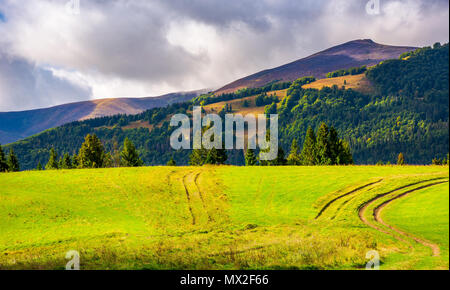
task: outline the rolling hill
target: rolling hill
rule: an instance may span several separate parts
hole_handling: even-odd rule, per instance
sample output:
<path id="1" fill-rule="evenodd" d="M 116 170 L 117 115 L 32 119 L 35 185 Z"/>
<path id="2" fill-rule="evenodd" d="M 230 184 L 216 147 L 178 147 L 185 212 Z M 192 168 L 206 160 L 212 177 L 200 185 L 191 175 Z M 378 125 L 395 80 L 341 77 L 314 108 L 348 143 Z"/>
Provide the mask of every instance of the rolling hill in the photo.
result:
<path id="1" fill-rule="evenodd" d="M 313 76 L 319 79 L 325 78 L 326 73 L 340 69 L 344 69 L 366 65 L 367 66 L 372 66 L 377 64 L 384 60 L 398 58 L 401 54 L 415 49 L 414 47 L 398 46 L 391 46 L 376 43 L 369 39 L 351 41 L 328 49 L 310 56 L 279 67 L 262 71 L 235 81 L 217 90 L 216 94 L 233 92 L 239 89 L 247 87 L 251 88 L 264 86 L 268 83 L 275 81 L 293 81 L 301 77 L 308 76 Z"/>
<path id="2" fill-rule="evenodd" d="M 149 109 L 157 107 L 161 107 L 175 103 L 188 101 L 205 91 L 192 91 L 194 92 L 174 93 L 157 97 L 135 98 L 126 98 L 104 99 L 65 104 L 49 108 L 15 112 L 0 112 L 0 143 L 5 144 L 17 141 L 51 128 L 57 127 L 67 123 L 105 116 L 110 116 L 118 114 L 137 114 Z"/>
<path id="3" fill-rule="evenodd" d="M 80 270 L 101 269 L 199 269 L 205 270 L 234 269 L 363 269 L 367 262 L 366 253 L 373 249 L 379 253 L 381 261 L 380 269 L 449 269 L 449 238 L 448 167 L 437 166 L 254 167 L 205 166 L 201 167 L 155 167 L 23 172 L 0 175 L 0 270 L 15 269 L 63 269 L 67 262 L 64 255 L 70 250 L 79 251 L 81 259 Z"/>

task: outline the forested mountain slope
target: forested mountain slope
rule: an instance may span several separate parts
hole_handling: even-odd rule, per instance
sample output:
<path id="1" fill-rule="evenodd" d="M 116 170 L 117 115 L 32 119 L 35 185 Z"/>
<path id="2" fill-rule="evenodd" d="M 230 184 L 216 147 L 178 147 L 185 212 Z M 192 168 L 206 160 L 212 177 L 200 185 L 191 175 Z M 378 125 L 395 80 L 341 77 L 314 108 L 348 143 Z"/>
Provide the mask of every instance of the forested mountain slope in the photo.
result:
<path id="1" fill-rule="evenodd" d="M 377 92 L 368 94 L 335 86 L 331 88 L 315 89 L 304 89 L 305 80 L 299 80 L 291 84 L 284 98 L 277 104 L 276 109 L 280 116 L 279 121 L 281 146 L 287 151 L 294 137 L 301 145 L 307 129 L 310 125 L 316 130 L 321 122 L 326 122 L 338 129 L 340 135 L 349 142 L 356 164 L 373 164 L 379 161 L 394 162 L 401 151 L 405 156 L 406 162 L 410 164 L 430 164 L 433 157 L 446 157 L 449 149 L 448 116 L 448 96 L 449 48 L 447 44 L 421 49 L 402 55 L 400 59 L 386 61 L 368 70 L 366 74 Z M 214 102 L 214 95 L 205 95 L 188 102 L 149 110 L 137 115 L 120 115 L 70 123 L 5 147 L 13 147 L 20 159 L 23 169 L 35 168 L 39 161 L 43 164 L 47 162 L 49 151 L 53 146 L 60 154 L 66 152 L 72 154 L 80 147 L 87 133 L 96 133 L 104 143 L 107 150 L 112 150 L 115 143 L 121 144 L 126 137 L 130 138 L 136 145 L 146 165 L 165 164 L 173 155 L 178 165 L 187 164 L 189 153 L 188 149 L 174 153 L 169 144 L 169 137 L 174 128 L 169 127 L 170 116 L 176 113 L 187 113 L 194 104 Z M 217 101 L 234 100 L 264 93 L 273 88 L 282 89 L 290 83 L 272 85 L 265 88 L 243 90 L 237 93 L 218 97 Z M 243 152 L 230 152 L 228 164 L 243 164 Z"/>

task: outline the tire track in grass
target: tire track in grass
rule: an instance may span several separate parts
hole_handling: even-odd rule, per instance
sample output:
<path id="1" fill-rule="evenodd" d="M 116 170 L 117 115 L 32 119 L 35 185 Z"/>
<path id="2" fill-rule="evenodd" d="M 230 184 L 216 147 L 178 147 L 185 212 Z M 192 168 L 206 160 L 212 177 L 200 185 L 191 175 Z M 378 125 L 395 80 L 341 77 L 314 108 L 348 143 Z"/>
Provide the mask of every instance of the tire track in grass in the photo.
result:
<path id="1" fill-rule="evenodd" d="M 193 210 L 191 202 L 191 196 L 189 193 L 186 183 L 186 177 L 193 172 L 189 172 L 183 176 L 182 181 L 185 191 L 187 199 L 188 205 L 189 210 L 192 218 L 192 225 L 195 225 L 196 223 L 196 219 Z"/>
<path id="2" fill-rule="evenodd" d="M 198 183 L 198 179 L 201 173 L 202 172 L 198 172 L 195 176 L 194 179 L 194 183 L 196 187 L 200 197 L 202 204 L 202 206 L 208 217 L 208 222 L 212 222 L 213 220 L 207 209 L 206 205 L 202 191 L 201 191 Z"/>
<path id="3" fill-rule="evenodd" d="M 406 196 L 416 191 L 440 184 L 446 183 L 449 181 L 440 181 L 442 182 L 437 182 L 425 185 L 419 187 L 405 192 L 384 202 L 376 207 L 373 212 L 374 218 L 375 220 L 399 234 L 411 238 L 417 242 L 427 247 L 431 248 L 433 256 L 440 256 L 440 249 L 438 245 L 424 239 L 415 236 L 409 233 L 404 232 L 390 225 L 383 221 L 381 217 L 381 213 L 385 207 L 396 200 Z"/>
<path id="4" fill-rule="evenodd" d="M 443 177 L 424 180 L 399 187 L 382 194 L 380 194 L 362 204 L 358 211 L 358 215 L 361 221 L 368 226 L 378 231 L 388 235 L 392 236 L 398 240 L 408 244 L 411 249 L 413 249 L 412 244 L 408 241 L 403 238 L 376 225 L 368 221 L 365 217 L 365 213 L 368 207 L 374 203 L 378 200 L 388 195 L 409 187 L 427 182 L 439 180 L 445 178 Z M 418 188 L 412 189 L 396 197 L 391 199 L 384 203 L 388 204 L 394 200 L 404 196 L 415 191 L 439 184 L 444 183 L 449 181 L 442 181 L 422 186 Z M 376 214 L 375 209 L 373 215 L 374 215 L 375 221 L 392 229 L 396 233 L 402 236 L 408 236 L 407 234 L 393 229 L 389 225 L 380 222 L 380 219 L 377 213 L 379 214 L 379 209 Z M 383 203 L 376 208 L 380 208 Z M 412 234 L 410 237 L 413 238 Z"/>
<path id="5" fill-rule="evenodd" d="M 326 204 L 319 212 L 315 218 L 316 219 L 318 219 L 325 211 L 325 210 L 335 202 L 342 198 L 368 187 L 375 184 L 379 183 L 384 180 L 382 179 L 380 179 L 380 180 L 366 184 L 350 191 L 333 199 Z"/>

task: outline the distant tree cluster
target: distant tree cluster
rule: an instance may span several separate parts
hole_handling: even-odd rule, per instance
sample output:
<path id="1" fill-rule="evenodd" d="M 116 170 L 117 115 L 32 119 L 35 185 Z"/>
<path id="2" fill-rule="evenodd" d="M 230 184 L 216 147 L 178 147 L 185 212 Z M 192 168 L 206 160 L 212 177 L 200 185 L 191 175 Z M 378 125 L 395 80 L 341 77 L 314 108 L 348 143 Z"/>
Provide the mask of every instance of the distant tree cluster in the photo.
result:
<path id="1" fill-rule="evenodd" d="M 331 78 L 349 75 L 354 75 L 361 74 L 367 71 L 367 67 L 366 66 L 362 66 L 360 67 L 355 67 L 347 69 L 343 69 L 331 72 L 326 74 L 327 79 L 328 78 Z"/>
<path id="2" fill-rule="evenodd" d="M 79 150 L 79 153 L 72 156 L 66 153 L 58 158 L 58 154 L 54 148 L 51 148 L 48 162 L 44 169 L 48 170 L 93 168 L 126 167 L 136 167 L 144 165 L 133 143 L 127 138 L 124 141 L 122 152 L 115 151 L 111 153 L 106 153 L 104 147 L 99 138 L 94 134 L 87 134 L 84 142 Z M 39 162 L 36 170 L 43 170 L 41 163 Z"/>
<path id="3" fill-rule="evenodd" d="M 267 95 L 267 93 L 265 93 L 258 95 L 255 99 L 255 106 L 260 107 L 268 105 L 274 103 L 278 103 L 279 101 L 277 96 L 275 95 Z"/>
<path id="4" fill-rule="evenodd" d="M 333 127 L 329 127 L 324 123 L 322 123 L 316 135 L 312 128 L 308 128 L 303 147 L 301 151 L 296 139 L 293 139 L 290 152 L 286 158 L 285 153 L 282 147 L 279 147 L 276 159 L 269 161 L 258 160 L 254 151 L 256 150 L 248 149 L 245 155 L 245 162 L 247 166 L 253 166 L 257 165 L 266 166 L 280 166 L 289 165 L 293 166 L 336 165 L 348 165 L 353 164 L 353 159 L 350 148 L 347 142 L 339 138 L 337 131 Z"/>
<path id="5" fill-rule="evenodd" d="M 441 158 L 433 158 L 432 161 L 432 165 L 450 165 L 450 161 L 449 154 L 447 154 L 447 158 L 439 159 Z"/>
<path id="6" fill-rule="evenodd" d="M 308 128 L 301 153 L 299 150 L 298 144 L 296 139 L 293 140 L 290 153 L 287 159 L 288 165 L 302 165 L 306 166 L 321 165 L 348 165 L 353 164 L 353 157 L 349 146 L 347 142 L 339 138 L 337 131 L 333 126 L 329 127 L 324 123 L 322 123 L 319 128 L 316 135 L 311 127 Z"/>
<path id="7" fill-rule="evenodd" d="M 225 149 L 218 149 L 214 148 L 210 149 L 206 149 L 202 147 L 201 149 L 196 149 L 192 150 L 189 161 L 189 165 L 193 166 L 214 165 L 224 165 L 227 160 L 227 154 Z"/>
<path id="8" fill-rule="evenodd" d="M 205 106 L 209 104 L 232 100 L 236 99 L 240 99 L 259 94 L 265 93 L 271 91 L 281 90 L 289 88 L 292 83 L 290 82 L 280 82 L 276 81 L 268 84 L 262 87 L 254 88 L 244 88 L 232 93 L 226 93 L 218 95 L 211 93 L 205 94 L 193 99 L 192 101 L 193 105 Z"/>

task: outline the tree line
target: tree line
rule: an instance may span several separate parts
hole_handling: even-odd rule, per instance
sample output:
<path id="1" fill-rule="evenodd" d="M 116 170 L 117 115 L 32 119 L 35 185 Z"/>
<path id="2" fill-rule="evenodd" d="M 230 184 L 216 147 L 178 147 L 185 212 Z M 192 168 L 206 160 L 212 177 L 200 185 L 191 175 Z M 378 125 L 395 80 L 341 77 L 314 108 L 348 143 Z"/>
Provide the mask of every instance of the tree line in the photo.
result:
<path id="1" fill-rule="evenodd" d="M 256 156 L 254 150 L 248 149 L 245 158 L 247 166 L 261 165 L 264 166 L 279 166 L 288 165 L 295 166 L 340 165 L 348 165 L 353 164 L 353 159 L 350 148 L 347 142 L 339 138 L 338 134 L 335 128 L 324 123 L 322 123 L 319 128 L 316 134 L 311 127 L 308 128 L 302 149 L 300 149 L 297 139 L 293 139 L 290 151 L 286 158 L 283 148 L 279 147 L 277 158 L 272 161 L 260 161 Z"/>
<path id="2" fill-rule="evenodd" d="M 355 67 L 347 69 L 343 69 L 327 73 L 326 76 L 327 78 L 331 78 L 349 75 L 354 75 L 361 74 L 367 71 L 367 67 L 366 66 L 363 66 L 359 67 Z"/>
<path id="3" fill-rule="evenodd" d="M 112 152 L 106 152 L 102 143 L 98 137 L 94 134 L 87 134 L 78 154 L 70 155 L 66 153 L 58 157 L 57 151 L 53 148 L 51 148 L 47 164 L 44 167 L 39 160 L 36 170 L 43 170 L 74 169 L 91 168 L 127 167 L 135 167 L 144 165 L 133 143 L 127 138 L 125 140 L 121 152 L 117 149 Z M 6 157 L 1 146 L 0 147 L 0 172 L 15 172 L 20 171 L 20 166 L 19 161 L 12 148 L 11 148 L 8 156 Z"/>
<path id="4" fill-rule="evenodd" d="M 66 153 L 58 158 L 58 154 L 54 148 L 50 149 L 49 159 L 45 167 L 46 170 L 70 169 L 97 168 L 124 167 L 135 167 L 142 166 L 144 163 L 140 158 L 134 144 L 127 138 L 125 140 L 121 151 L 118 150 L 117 144 L 112 152 L 106 152 L 102 143 L 98 137 L 94 134 L 87 134 L 78 154 L 71 156 L 67 153 Z M 39 162 L 36 170 L 44 170 L 40 162 Z"/>

